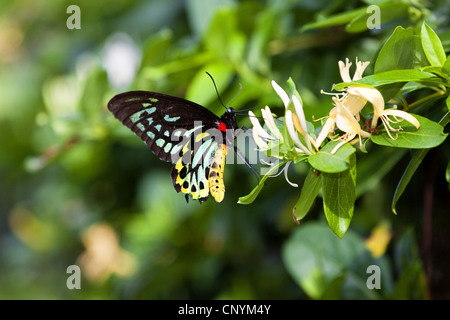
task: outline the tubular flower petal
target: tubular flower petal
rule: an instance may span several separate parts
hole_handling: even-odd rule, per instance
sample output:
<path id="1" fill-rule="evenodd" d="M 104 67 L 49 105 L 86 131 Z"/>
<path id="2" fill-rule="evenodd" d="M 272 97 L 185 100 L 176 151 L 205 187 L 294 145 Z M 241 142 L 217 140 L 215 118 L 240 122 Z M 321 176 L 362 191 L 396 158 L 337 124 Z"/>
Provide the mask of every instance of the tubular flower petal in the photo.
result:
<path id="1" fill-rule="evenodd" d="M 360 112 L 367 103 L 367 100 L 357 95 L 349 94 L 347 93 L 344 97 L 340 99 L 342 103 L 343 104 L 347 107 L 351 114 L 355 116 L 355 117 L 358 121 L 360 120 L 360 116 L 359 114 Z"/>
<path id="2" fill-rule="evenodd" d="M 262 115 L 265 122 L 270 131 L 274 134 L 276 138 L 280 140 L 280 143 L 284 142 L 283 141 L 283 137 L 281 133 L 275 123 L 274 118 L 269 107 L 267 106 L 266 105 L 265 109 L 261 109 Z"/>
<path id="3" fill-rule="evenodd" d="M 335 124 L 336 122 L 337 109 L 335 106 L 334 108 L 330 110 L 328 118 L 322 128 L 316 140 L 316 146 L 319 147 L 325 139 L 330 133 L 334 131 Z"/>
<path id="4" fill-rule="evenodd" d="M 334 154 L 343 144 L 347 142 L 351 142 L 357 136 L 359 136 L 360 146 L 362 145 L 361 137 L 366 138 L 370 137 L 370 133 L 362 130 L 360 125 L 351 112 L 344 106 L 340 100 L 334 97 L 333 100 L 336 106 L 337 110 L 336 121 L 336 126 L 342 131 L 346 133 L 339 138 L 343 140 L 332 149 L 331 154 Z"/>
<path id="5" fill-rule="evenodd" d="M 346 60 L 345 64 L 341 61 L 338 62 L 341 77 L 344 82 L 351 82 L 352 80 L 350 76 L 350 70 L 349 70 L 352 64 L 347 57 Z"/>
<path id="6" fill-rule="evenodd" d="M 273 137 L 264 130 L 260 124 L 257 118 L 252 111 L 249 111 L 249 117 L 251 122 L 253 126 L 253 137 L 258 147 L 262 150 L 268 149 L 268 143 L 264 140 L 272 141 L 270 140 L 275 140 L 277 139 Z"/>
<path id="7" fill-rule="evenodd" d="M 371 62 L 364 62 L 358 61 L 357 57 L 356 60 L 356 70 L 352 79 L 350 76 L 350 68 L 352 64 L 349 60 L 350 59 L 346 58 L 346 62 L 339 61 L 338 63 L 340 71 L 341 79 L 342 77 L 343 82 L 350 82 L 360 80 L 362 77 L 362 75 L 366 68 L 370 63 Z"/>
<path id="8" fill-rule="evenodd" d="M 402 127 L 397 128 L 393 128 L 390 123 L 398 123 L 404 120 L 409 122 L 413 125 L 418 129 L 420 125 L 419 121 L 413 116 L 407 112 L 391 108 L 392 109 L 387 109 L 382 111 L 381 115 L 378 116 L 381 120 L 389 137 L 393 140 L 397 139 L 398 135 L 397 133 L 395 138 L 391 135 L 391 131 L 397 132 L 402 130 Z M 389 118 L 390 115 L 394 119 Z"/>
<path id="9" fill-rule="evenodd" d="M 290 99 L 287 93 L 273 80 L 272 81 L 272 86 L 276 92 L 280 97 L 282 100 L 285 107 L 286 109 L 289 104 L 290 100 Z"/>
<path id="10" fill-rule="evenodd" d="M 306 148 L 302 143 L 298 137 L 297 133 L 294 127 L 293 118 L 293 114 L 291 110 L 287 110 L 285 115 L 286 127 L 290 136 L 297 147 L 305 153 L 310 155 L 311 151 Z"/>
<path id="11" fill-rule="evenodd" d="M 298 187 L 298 185 L 288 180 L 288 169 L 293 160 L 313 153 L 312 146 L 317 149 L 315 141 L 308 133 L 308 129 L 301 100 L 297 94 L 290 96 L 273 80 L 272 85 L 275 91 L 281 99 L 285 107 L 285 132 L 281 132 L 277 125 L 270 109 L 268 106 L 261 110 L 262 116 L 267 129 L 266 131 L 252 112 L 249 111 L 250 119 L 253 125 L 253 137 L 260 150 L 270 152 L 272 156 L 283 160 L 286 164 L 283 169 L 286 180 L 291 186 Z M 281 149 L 276 143 L 281 144 L 285 143 L 287 133 L 291 139 L 288 144 Z M 299 133 L 305 138 L 303 143 L 298 134 Z M 278 148 L 278 154 L 273 156 L 275 148 Z M 270 143 L 274 140 L 275 144 Z"/>
<path id="12" fill-rule="evenodd" d="M 374 110 L 383 110 L 385 105 L 383 96 L 381 94 L 377 89 L 369 87 L 361 87 L 351 86 L 346 89 L 346 91 L 350 96 L 359 97 L 365 102 L 359 110 L 356 110 L 361 106 L 357 103 L 355 103 L 355 107 L 351 109 L 352 114 L 359 113 L 364 106 L 367 101 L 373 105 Z M 345 105 L 348 106 L 348 104 Z"/>
<path id="13" fill-rule="evenodd" d="M 294 183 L 291 182 L 288 178 L 288 169 L 290 165 L 293 162 L 291 161 L 287 163 L 284 169 L 284 173 L 286 181 L 292 186 L 294 187 L 298 187 L 298 184 Z"/>
<path id="14" fill-rule="evenodd" d="M 302 130 L 301 134 L 305 137 L 306 147 L 310 152 L 310 154 L 312 149 L 310 139 L 308 138 L 309 136 L 307 133 L 307 126 L 305 117 L 302 104 L 298 97 L 294 95 L 292 98 L 293 103 L 295 108 L 296 114 L 298 118 L 300 126 Z M 306 132 L 306 137 L 305 135 Z"/>
<path id="15" fill-rule="evenodd" d="M 369 61 L 365 62 L 358 61 L 357 57 L 356 59 L 356 70 L 354 75 L 352 79 L 354 81 L 356 81 L 362 79 L 362 75 L 366 68 L 370 63 Z"/>

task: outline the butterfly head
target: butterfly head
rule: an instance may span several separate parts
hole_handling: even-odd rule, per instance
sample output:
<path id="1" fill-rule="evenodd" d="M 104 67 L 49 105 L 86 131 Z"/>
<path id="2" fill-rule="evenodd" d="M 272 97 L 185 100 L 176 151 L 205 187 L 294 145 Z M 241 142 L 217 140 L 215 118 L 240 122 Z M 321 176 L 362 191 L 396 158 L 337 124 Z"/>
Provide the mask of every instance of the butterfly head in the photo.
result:
<path id="1" fill-rule="evenodd" d="M 236 122 L 236 116 L 235 111 L 233 108 L 229 107 L 225 110 L 227 111 L 220 117 L 220 123 L 223 124 L 226 128 L 227 129 L 232 129 L 234 130 L 239 128 Z M 224 131 L 226 130 L 221 130 Z"/>

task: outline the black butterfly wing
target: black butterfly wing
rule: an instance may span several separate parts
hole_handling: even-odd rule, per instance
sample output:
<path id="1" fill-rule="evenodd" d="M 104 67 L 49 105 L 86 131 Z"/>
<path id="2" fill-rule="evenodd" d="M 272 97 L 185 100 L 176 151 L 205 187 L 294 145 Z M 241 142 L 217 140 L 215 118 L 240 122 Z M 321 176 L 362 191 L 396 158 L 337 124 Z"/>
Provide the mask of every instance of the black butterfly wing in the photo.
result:
<path id="1" fill-rule="evenodd" d="M 214 186 L 213 195 L 216 201 L 222 201 L 224 192 L 223 179 L 216 177 L 223 174 L 225 149 L 223 133 L 219 130 L 208 132 L 209 129 L 218 128 L 222 120 L 207 109 L 193 102 L 164 94 L 144 91 L 133 91 L 120 94 L 112 98 L 108 104 L 108 108 L 116 118 L 129 128 L 145 142 L 159 159 L 173 164 L 171 175 L 173 184 L 176 191 L 192 195 L 193 199 L 198 199 L 200 203 L 206 201 L 209 196 L 210 185 Z M 228 126 L 236 127 L 234 117 Z M 210 171 L 214 173 L 214 177 L 210 177 Z"/>
<path id="2" fill-rule="evenodd" d="M 207 109 L 193 102 L 183 99 L 159 93 L 144 91 L 132 91 L 116 95 L 108 102 L 108 108 L 114 115 L 119 120 L 143 140 L 151 149 L 154 154 L 160 159 L 167 162 L 176 163 L 180 156 L 181 148 L 185 146 L 180 143 L 184 133 L 189 132 L 193 134 L 192 130 L 199 131 L 204 131 L 216 127 L 220 119 L 213 113 Z"/>

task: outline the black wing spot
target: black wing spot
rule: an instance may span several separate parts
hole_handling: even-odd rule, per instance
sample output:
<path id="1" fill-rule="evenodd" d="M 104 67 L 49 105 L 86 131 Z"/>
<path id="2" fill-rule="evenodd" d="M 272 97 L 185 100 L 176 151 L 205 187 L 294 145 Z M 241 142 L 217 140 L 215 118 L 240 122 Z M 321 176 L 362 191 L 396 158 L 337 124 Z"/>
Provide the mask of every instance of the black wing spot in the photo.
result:
<path id="1" fill-rule="evenodd" d="M 187 167 L 184 167 L 180 170 L 179 175 L 181 179 L 184 179 L 186 177 L 187 173 Z"/>
<path id="2" fill-rule="evenodd" d="M 188 181 L 184 181 L 183 183 L 183 187 L 184 189 L 188 189 L 189 185 Z"/>

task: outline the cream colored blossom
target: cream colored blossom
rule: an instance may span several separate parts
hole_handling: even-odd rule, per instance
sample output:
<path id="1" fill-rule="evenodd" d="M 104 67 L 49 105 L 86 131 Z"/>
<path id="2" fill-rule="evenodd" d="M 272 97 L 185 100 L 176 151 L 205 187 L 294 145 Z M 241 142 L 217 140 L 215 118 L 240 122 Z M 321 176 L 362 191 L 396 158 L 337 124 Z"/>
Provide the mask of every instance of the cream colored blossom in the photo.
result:
<path id="1" fill-rule="evenodd" d="M 264 151 L 270 148 L 268 142 L 277 140 L 276 134 L 273 136 L 266 131 L 261 125 L 258 120 L 258 119 L 252 111 L 249 111 L 249 117 L 251 122 L 253 126 L 252 132 L 254 140 L 257 145 L 261 151 Z M 270 113 L 270 110 L 266 105 L 266 107 L 269 111 Z"/>
<path id="2" fill-rule="evenodd" d="M 294 150 L 300 154 L 310 155 L 313 153 L 312 146 L 317 147 L 314 139 L 308 134 L 306 121 L 301 100 L 296 95 L 290 96 L 274 81 L 272 81 L 272 86 L 282 101 L 286 109 L 285 116 L 285 123 L 287 131 L 294 145 Z M 269 131 L 263 128 L 257 118 L 252 111 L 249 111 L 249 116 L 253 126 L 253 137 L 258 147 L 262 152 L 273 148 L 276 145 L 269 142 L 277 142 L 279 145 L 284 143 L 283 135 L 275 124 L 275 120 L 269 107 L 267 106 L 261 110 L 264 122 Z M 271 154 L 287 162 L 283 170 L 288 183 L 297 188 L 298 185 L 289 181 L 287 174 L 288 169 L 292 161 L 292 155 L 282 154 L 278 154 L 272 151 Z M 303 143 L 298 134 L 298 132 L 305 138 Z M 294 108 L 287 108 L 292 104 Z"/>
<path id="3" fill-rule="evenodd" d="M 414 125 L 417 130 L 420 126 L 419 121 L 412 115 L 404 111 L 398 110 L 394 108 L 386 109 L 378 109 L 374 108 L 374 115 L 372 121 L 372 128 L 376 128 L 377 120 L 381 119 L 385 129 L 390 138 L 394 140 L 398 137 L 398 133 L 395 138 L 391 135 L 391 131 L 397 132 L 402 130 L 402 127 L 397 128 L 393 128 L 390 123 L 399 123 L 405 120 Z"/>
<path id="4" fill-rule="evenodd" d="M 342 77 L 343 82 L 349 82 L 356 81 L 362 79 L 362 75 L 366 68 L 370 63 L 368 60 L 368 62 L 364 62 L 358 61 L 357 57 L 356 60 L 356 70 L 352 79 L 350 76 L 350 70 L 349 70 L 352 64 L 349 60 L 350 59 L 346 58 L 346 62 L 339 61 L 338 63 L 340 71 L 341 79 Z"/>
<path id="5" fill-rule="evenodd" d="M 353 142 L 357 135 L 359 139 L 360 146 L 362 146 L 361 138 L 366 138 L 370 137 L 370 133 L 363 131 L 359 123 L 354 116 L 341 101 L 337 98 L 333 96 L 333 100 L 336 107 L 336 125 L 341 131 L 346 132 L 338 138 L 342 141 L 336 145 L 330 153 L 333 154 L 345 143 L 349 142 Z"/>

